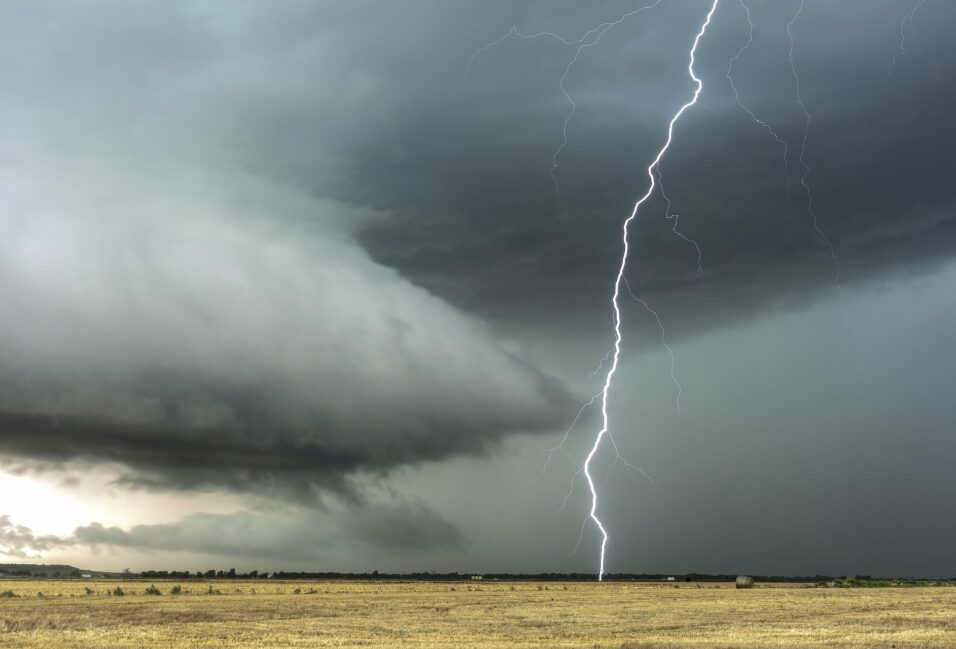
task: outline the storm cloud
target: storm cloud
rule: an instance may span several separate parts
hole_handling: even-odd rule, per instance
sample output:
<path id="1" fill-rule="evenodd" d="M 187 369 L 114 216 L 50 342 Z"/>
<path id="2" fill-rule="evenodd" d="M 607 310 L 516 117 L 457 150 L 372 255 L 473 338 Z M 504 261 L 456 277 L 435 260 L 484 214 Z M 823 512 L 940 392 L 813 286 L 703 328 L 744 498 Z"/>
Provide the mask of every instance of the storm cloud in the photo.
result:
<path id="1" fill-rule="evenodd" d="M 308 497 L 310 485 L 343 491 L 348 475 L 487 450 L 508 433 L 551 431 L 566 415 L 567 392 L 493 337 L 485 325 L 377 263 L 355 242 L 354 231 L 361 223 L 385 217 L 368 208 L 317 197 L 285 181 L 249 174 L 238 160 L 213 160 L 209 149 L 225 146 L 207 124 L 184 126 L 149 102 L 185 84 L 212 110 L 224 113 L 231 96 L 185 80 L 224 63 L 203 58 L 209 44 L 194 34 L 199 20 L 152 7 L 173 38 L 195 39 L 192 57 L 144 35 L 156 26 L 120 9 L 111 27 L 88 24 L 89 14 L 45 15 L 50 6 L 4 9 L 27 14 L 3 24 L 59 25 L 45 45 L 14 39 L 28 68 L 62 78 L 59 84 L 5 68 L 9 90 L 1 107 L 7 163 L 2 170 L 0 269 L 0 337 L 0 454 L 40 464 L 77 460 L 125 466 L 123 481 L 164 488 L 224 487 L 243 490 L 283 484 Z M 37 95 L 58 94 L 60 101 L 42 111 L 29 110 Z M 132 41 L 141 57 L 156 57 L 155 66 L 122 56 Z M 87 37 L 90 30 L 106 30 L 101 39 Z"/>
<path id="2" fill-rule="evenodd" d="M 588 410 L 545 476 L 547 490 L 527 486 L 541 472 L 541 449 L 556 442 L 600 380 L 593 369 L 609 345 L 610 288 L 621 254 L 621 223 L 646 187 L 646 166 L 665 137 L 667 119 L 690 95 L 686 50 L 707 7 L 705 0 L 666 1 L 616 25 L 579 57 L 564 83 L 576 106 L 556 168 L 551 163 L 570 107 L 558 84 L 575 50 L 553 38 L 505 38 L 468 62 L 478 49 L 516 29 L 574 38 L 639 6 L 641 2 L 403 2 L 163 3 L 103 1 L 72 5 L 44 1 L 0 4 L 0 466 L 28 476 L 93 468 L 138 497 L 224 496 L 235 509 L 116 520 L 90 515 L 50 536 L 0 518 L 0 549 L 13 554 L 100 547 L 137 552 L 215 553 L 336 566 L 422 568 L 388 557 L 425 550 L 434 565 L 457 571 L 462 563 L 515 570 L 593 569 L 587 552 L 566 558 L 581 533 L 582 485 L 567 500 L 570 515 L 541 521 L 532 514 L 560 506 L 596 421 Z M 676 357 L 662 351 L 659 324 L 639 305 L 622 302 L 625 341 L 608 412 L 616 444 L 662 486 L 609 479 L 602 506 L 619 545 L 611 549 L 616 570 L 752 570 L 740 555 L 769 527 L 787 539 L 751 552 L 761 571 L 890 570 L 901 574 L 946 572 L 950 475 L 939 463 L 951 456 L 953 272 L 956 221 L 953 156 L 956 4 L 926 1 L 915 14 L 899 56 L 900 25 L 911 0 L 808 2 L 792 29 L 801 96 L 812 116 L 803 157 L 818 225 L 832 243 L 840 274 L 809 213 L 800 158 L 805 118 L 797 103 L 786 29 L 799 0 L 751 2 L 754 42 L 737 60 L 733 76 L 742 100 L 785 139 L 789 154 L 738 106 L 726 74 L 748 36 L 745 10 L 737 0 L 723 0 L 700 46 L 695 69 L 705 85 L 699 104 L 684 115 L 660 171 L 675 218 L 665 219 L 665 197 L 654 195 L 631 228 L 628 285 L 657 310 Z M 903 552 L 905 532 L 879 536 L 879 524 L 904 512 L 924 531 L 918 567 Z M 845 521 L 858 527 L 836 550 L 823 535 Z M 691 531 L 703 519 L 722 541 L 707 545 Z M 403 494 L 384 505 L 373 498 L 379 487 Z M 683 386 L 681 416 L 675 414 L 675 372 Z M 622 468 L 606 447 L 595 462 Z M 790 509 L 814 524 L 795 531 Z M 260 495 L 283 511 L 262 513 Z"/>
<path id="3" fill-rule="evenodd" d="M 376 197 L 374 204 L 395 206 L 392 216 L 363 228 L 362 239 L 373 255 L 449 299 L 496 321 L 540 321 L 544 313 L 574 329 L 606 317 L 607 287 L 621 251 L 618 226 L 647 186 L 645 166 L 663 141 L 668 116 L 690 96 L 686 52 L 706 3 L 663 3 L 610 29 L 598 45 L 582 51 L 565 84 L 577 104 L 551 185 L 551 156 L 562 141 L 562 124 L 570 108 L 557 83 L 575 49 L 546 38 L 523 42 L 513 36 L 477 56 L 462 90 L 450 98 L 404 105 L 399 128 L 377 127 L 374 140 L 358 151 L 355 195 Z M 746 14 L 739 3 L 721 3 L 700 49 L 695 68 L 705 84 L 700 103 L 684 116 L 662 169 L 662 183 L 679 218 L 679 230 L 699 243 L 703 273 L 698 275 L 696 248 L 671 231 L 676 222 L 664 218 L 664 199 L 656 194 L 631 230 L 632 258 L 628 273 L 633 288 L 665 312 L 672 337 L 683 337 L 737 321 L 793 309 L 836 296 L 835 271 L 825 240 L 815 232 L 800 179 L 804 170 L 799 161 L 804 123 L 789 62 L 786 27 L 799 3 L 753 3 L 754 42 L 736 62 L 733 75 L 742 100 L 790 145 L 785 165 L 781 146 L 737 105 L 726 75 L 729 61 L 748 40 Z M 956 96 L 950 83 L 956 59 L 948 29 L 956 18 L 952 5 L 931 2 L 917 16 L 918 38 L 909 33 L 909 51 L 887 72 L 898 45 L 900 18 L 909 7 L 903 3 L 808 3 L 794 29 L 794 58 L 804 102 L 813 115 L 805 155 L 818 223 L 835 248 L 843 286 L 860 286 L 898 271 L 920 273 L 937 268 L 951 255 L 956 241 L 951 144 Z M 595 24 L 614 15 L 611 6 L 571 8 L 550 20 L 526 4 L 501 10 L 497 31 L 469 36 L 475 47 L 503 35 L 513 21 L 527 34 L 551 28 L 570 38 L 585 12 Z"/>
<path id="4" fill-rule="evenodd" d="M 69 201 L 40 207 L 28 220 L 15 210 L 6 211 L 0 290 L 8 307 L 0 317 L 0 333 L 6 342 L 0 361 L 1 452 L 40 459 L 120 462 L 136 470 L 129 480 L 187 487 L 221 483 L 232 487 L 278 478 L 337 486 L 350 471 L 383 469 L 461 452 L 477 452 L 507 433 L 548 429 L 561 421 L 563 389 L 503 349 L 480 324 L 375 263 L 345 237 L 322 233 L 320 227 L 268 227 L 240 204 L 222 206 L 166 188 L 158 198 L 148 186 L 118 193 L 114 177 L 108 200 L 100 202 L 84 186 Z M 298 208 L 319 217 L 335 205 L 307 201 Z M 261 201 L 267 198 L 247 181 L 241 190 Z M 42 201 L 39 196 L 14 193 L 7 200 Z M 272 197 L 268 211 L 283 209 L 280 195 Z M 71 179 L 60 177 L 60 191 Z"/>

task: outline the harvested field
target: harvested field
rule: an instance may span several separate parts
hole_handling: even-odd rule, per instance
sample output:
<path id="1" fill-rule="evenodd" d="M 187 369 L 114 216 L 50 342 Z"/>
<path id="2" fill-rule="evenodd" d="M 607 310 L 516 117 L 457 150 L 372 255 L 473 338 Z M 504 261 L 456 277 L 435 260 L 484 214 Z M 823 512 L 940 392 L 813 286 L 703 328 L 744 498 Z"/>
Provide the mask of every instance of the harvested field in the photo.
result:
<path id="1" fill-rule="evenodd" d="M 616 648 L 669 647 L 956 647 L 956 587 L 846 589 L 758 585 L 750 590 L 735 590 L 733 584 L 535 583 L 312 582 L 240 581 L 182 582 L 0 580 L 0 592 L 11 591 L 15 596 L 0 597 L 0 647 L 48 649 L 72 647 L 259 647 L 612 647 Z M 153 583 L 161 594 L 144 594 Z M 182 592 L 170 594 L 178 584 Z"/>

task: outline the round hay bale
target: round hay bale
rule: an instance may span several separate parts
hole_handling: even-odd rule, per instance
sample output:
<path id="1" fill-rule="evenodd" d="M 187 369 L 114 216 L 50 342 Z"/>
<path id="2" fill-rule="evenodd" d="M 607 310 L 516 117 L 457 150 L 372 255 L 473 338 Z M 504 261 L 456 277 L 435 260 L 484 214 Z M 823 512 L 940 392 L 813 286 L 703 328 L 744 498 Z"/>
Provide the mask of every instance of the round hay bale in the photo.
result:
<path id="1" fill-rule="evenodd" d="M 737 589 L 748 588 L 753 588 L 753 578 L 749 576 L 738 576 L 736 579 L 735 586 Z"/>

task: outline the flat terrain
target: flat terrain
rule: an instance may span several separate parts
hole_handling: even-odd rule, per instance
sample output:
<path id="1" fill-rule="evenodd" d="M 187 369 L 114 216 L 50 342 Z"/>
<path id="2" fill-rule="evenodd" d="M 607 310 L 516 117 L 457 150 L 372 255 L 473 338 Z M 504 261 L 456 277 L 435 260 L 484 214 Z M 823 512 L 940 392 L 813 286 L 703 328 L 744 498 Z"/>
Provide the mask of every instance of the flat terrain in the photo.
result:
<path id="1" fill-rule="evenodd" d="M 956 587 L 834 589 L 799 586 L 759 586 L 749 591 L 716 584 L 534 583 L 482 582 L 468 583 L 387 583 L 239 581 L 180 582 L 181 594 L 170 594 L 177 582 L 105 581 L 29 581 L 0 579 L 0 593 L 10 589 L 17 597 L 0 597 L 0 647 L 33 648 L 86 647 L 257 647 L 590 647 L 638 648 L 647 647 L 956 647 Z M 153 582 L 162 594 L 143 594 Z M 124 596 L 106 595 L 118 586 L 126 591 Z"/>

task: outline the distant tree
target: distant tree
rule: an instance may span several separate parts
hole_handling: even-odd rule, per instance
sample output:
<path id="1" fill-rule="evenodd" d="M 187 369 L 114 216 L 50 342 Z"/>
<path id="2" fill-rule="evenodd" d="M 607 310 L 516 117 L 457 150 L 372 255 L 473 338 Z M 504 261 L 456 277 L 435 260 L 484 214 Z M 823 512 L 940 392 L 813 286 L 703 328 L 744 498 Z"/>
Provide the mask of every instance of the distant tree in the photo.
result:
<path id="1" fill-rule="evenodd" d="M 130 568 L 124 568 L 122 572 L 123 578 L 124 580 L 128 580 L 131 576 L 132 573 Z"/>

